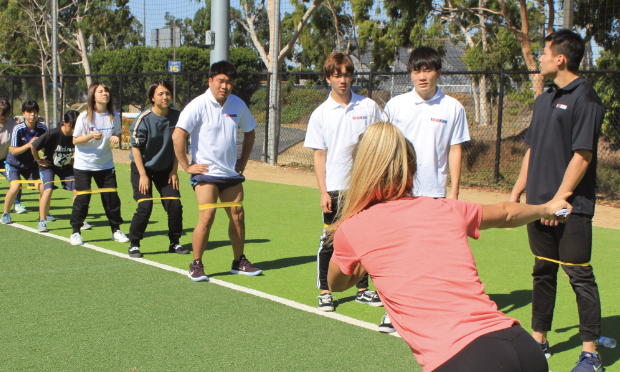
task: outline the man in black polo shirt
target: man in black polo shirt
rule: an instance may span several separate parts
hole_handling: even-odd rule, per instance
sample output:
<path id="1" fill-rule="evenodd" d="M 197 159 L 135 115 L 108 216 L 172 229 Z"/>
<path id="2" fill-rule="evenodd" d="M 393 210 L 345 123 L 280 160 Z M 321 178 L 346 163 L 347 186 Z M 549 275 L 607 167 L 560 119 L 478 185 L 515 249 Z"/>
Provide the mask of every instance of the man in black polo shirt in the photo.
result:
<path id="1" fill-rule="evenodd" d="M 534 337 L 540 344 L 547 357 L 551 356 L 546 334 L 551 329 L 556 293 L 559 264 L 569 276 L 571 284 L 576 295 L 580 322 L 579 330 L 583 345 L 583 351 L 573 372 L 597 371 L 602 370 L 600 355 L 595 352 L 596 341 L 600 336 L 601 308 L 599 294 L 592 268 L 589 264 L 592 248 L 592 220 L 595 204 L 595 189 L 598 141 L 604 113 L 602 102 L 595 92 L 577 73 L 585 48 L 582 37 L 564 28 L 545 37 L 546 46 L 540 58 L 540 69 L 543 76 L 553 79 L 555 83 L 538 96 L 535 102 L 531 125 L 524 140 L 530 147 L 525 155 L 519 177 L 515 184 L 509 201 L 518 201 L 522 191 L 526 190 L 528 204 L 544 203 L 568 192 L 573 192 L 568 201 L 574 207 L 565 224 L 559 224 L 555 221 L 542 220 L 528 224 L 527 228 L 531 250 L 536 257 L 533 272 L 532 328 Z"/>

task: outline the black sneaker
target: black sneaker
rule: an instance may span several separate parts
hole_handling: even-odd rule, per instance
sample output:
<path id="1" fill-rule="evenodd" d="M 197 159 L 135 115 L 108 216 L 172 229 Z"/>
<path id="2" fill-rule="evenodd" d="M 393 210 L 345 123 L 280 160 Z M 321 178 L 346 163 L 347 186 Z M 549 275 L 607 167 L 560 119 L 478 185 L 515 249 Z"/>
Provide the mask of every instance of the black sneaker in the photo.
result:
<path id="1" fill-rule="evenodd" d="M 169 251 L 170 253 L 185 254 L 189 254 L 190 251 L 179 244 L 177 243 L 171 243 L 169 246 Z"/>
<path id="2" fill-rule="evenodd" d="M 231 268 L 231 274 L 240 274 L 250 276 L 256 276 L 261 274 L 262 270 L 255 267 L 250 263 L 244 255 L 242 255 L 239 261 L 233 260 Z"/>
<path id="3" fill-rule="evenodd" d="M 190 265 L 190 269 L 188 275 L 188 276 L 191 280 L 196 282 L 205 281 L 209 281 L 209 277 L 204 273 L 204 267 L 201 260 L 194 260 Z"/>
<path id="4" fill-rule="evenodd" d="M 317 308 L 321 311 L 325 311 L 327 312 L 334 311 L 335 307 L 333 302 L 334 300 L 333 295 L 330 293 L 326 293 L 318 296 L 319 300 Z"/>
<path id="5" fill-rule="evenodd" d="M 581 352 L 579 359 L 576 366 L 570 372 L 596 372 L 603 371 L 602 360 L 600 354 L 587 352 Z"/>
<path id="6" fill-rule="evenodd" d="M 541 343 L 537 342 L 541 348 L 546 358 L 548 359 L 551 357 L 550 348 L 548 340 L 543 343 Z"/>
<path id="7" fill-rule="evenodd" d="M 359 303 L 366 304 L 374 307 L 378 307 L 383 306 L 382 302 L 377 293 L 377 292 L 369 290 L 365 290 L 363 291 L 359 291 L 357 292 L 355 301 Z"/>
<path id="8" fill-rule="evenodd" d="M 387 312 L 382 316 L 381 322 L 378 327 L 378 331 L 384 333 L 391 333 L 395 332 L 395 329 L 391 322 L 391 321 Z"/>
<path id="9" fill-rule="evenodd" d="M 143 256 L 140 251 L 140 248 L 137 246 L 131 246 L 130 244 L 128 251 L 128 253 L 129 257 L 136 258 L 142 258 Z"/>

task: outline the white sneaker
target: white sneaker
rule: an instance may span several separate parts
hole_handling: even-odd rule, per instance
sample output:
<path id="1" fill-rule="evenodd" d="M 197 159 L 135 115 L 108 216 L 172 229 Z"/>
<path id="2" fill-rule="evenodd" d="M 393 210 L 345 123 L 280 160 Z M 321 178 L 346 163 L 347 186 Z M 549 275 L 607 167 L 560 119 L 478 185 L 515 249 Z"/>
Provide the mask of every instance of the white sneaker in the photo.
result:
<path id="1" fill-rule="evenodd" d="M 55 217 L 54 217 L 50 214 L 48 212 L 48 214 L 46 218 L 47 222 L 54 222 L 56 220 Z"/>
<path id="2" fill-rule="evenodd" d="M 378 327 L 378 331 L 384 333 L 391 333 L 395 332 L 394 326 L 392 325 L 391 321 L 387 312 L 383 315 L 380 325 Z"/>
<path id="3" fill-rule="evenodd" d="M 70 238 L 70 241 L 72 245 L 82 245 L 83 243 L 83 241 L 80 233 L 73 233 Z"/>
<path id="4" fill-rule="evenodd" d="M 83 223 L 83 227 L 82 225 L 81 230 L 88 230 L 92 229 L 92 226 L 85 221 Z"/>
<path id="5" fill-rule="evenodd" d="M 125 234 L 120 230 L 117 230 L 113 235 L 111 240 L 114 241 L 118 242 L 123 243 L 129 242 L 129 240 Z"/>
<path id="6" fill-rule="evenodd" d="M 15 213 L 19 214 L 26 213 L 27 211 L 26 207 L 20 203 L 16 203 L 18 204 L 14 204 L 14 209 Z"/>

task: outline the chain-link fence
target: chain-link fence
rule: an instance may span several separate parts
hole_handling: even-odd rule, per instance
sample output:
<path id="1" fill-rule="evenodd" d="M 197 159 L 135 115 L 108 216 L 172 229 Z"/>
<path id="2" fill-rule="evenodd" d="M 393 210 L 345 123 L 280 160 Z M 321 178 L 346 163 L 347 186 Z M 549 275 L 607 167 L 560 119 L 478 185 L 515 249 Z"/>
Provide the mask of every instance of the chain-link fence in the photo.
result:
<path id="1" fill-rule="evenodd" d="M 472 186 L 510 188 L 518 176 L 526 146 L 523 139 L 531 120 L 535 92 L 546 84 L 536 72 L 443 72 L 438 84 L 442 91 L 460 101 L 465 108 L 471 140 L 463 144 L 462 184 Z M 281 86 L 280 124 L 277 140 L 277 164 L 313 169 L 313 151 L 302 146 L 311 113 L 328 97 L 330 87 L 321 73 L 281 73 Z M 203 72 L 175 74 L 105 75 L 92 76 L 93 80 L 102 81 L 110 87 L 116 110 L 123 116 L 123 147 L 128 149 L 129 127 L 136 116 L 149 105 L 145 92 L 151 82 L 157 79 L 167 80 L 175 86 L 174 105 L 181 110 L 192 99 L 205 92 L 208 87 L 208 74 Z M 583 76 L 597 92 L 604 103 L 606 113 L 598 149 L 598 189 L 602 197 L 617 201 L 620 182 L 620 103 L 620 71 L 583 71 Z M 251 160 L 268 161 L 269 119 L 270 77 L 268 73 L 241 73 L 232 91 L 247 104 L 258 124 L 255 143 L 251 156 Z M 21 103 L 32 98 L 40 103 L 42 117 L 52 117 L 51 99 L 52 91 L 51 78 L 38 76 L 1 76 L 0 81 L 0 97 L 6 97 L 13 103 L 13 115 L 19 116 Z M 356 74 L 351 88 L 358 94 L 374 99 L 382 109 L 393 96 L 409 92 L 413 87 L 407 73 L 373 72 Z M 66 75 L 60 78 L 58 87 L 59 117 L 69 109 L 85 110 L 86 94 L 86 76 Z M 238 139 L 239 152 L 243 136 L 239 132 Z M 44 99 L 43 82 L 48 99 Z M 43 108 L 47 101 L 47 113 Z"/>

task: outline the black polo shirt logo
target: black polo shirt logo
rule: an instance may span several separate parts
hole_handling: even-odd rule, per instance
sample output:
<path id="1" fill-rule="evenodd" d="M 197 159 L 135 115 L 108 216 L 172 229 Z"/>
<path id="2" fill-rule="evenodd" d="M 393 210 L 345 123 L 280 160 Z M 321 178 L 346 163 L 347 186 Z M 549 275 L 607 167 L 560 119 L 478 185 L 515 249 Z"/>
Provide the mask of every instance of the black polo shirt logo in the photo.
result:
<path id="1" fill-rule="evenodd" d="M 565 110 L 567 109 L 567 105 L 562 104 L 558 104 L 557 103 L 556 108 L 561 108 L 559 109 Z"/>

